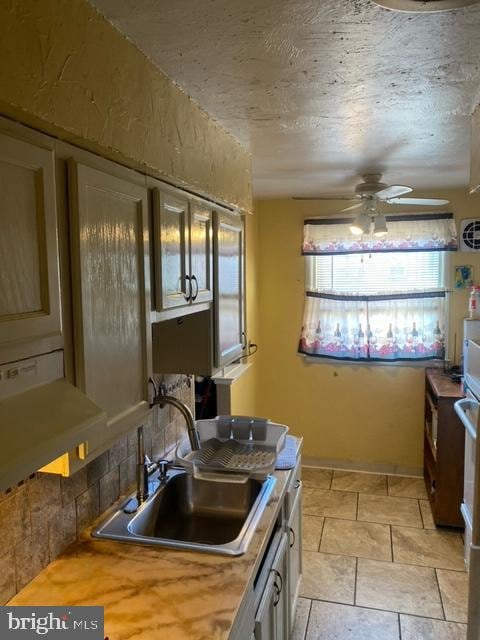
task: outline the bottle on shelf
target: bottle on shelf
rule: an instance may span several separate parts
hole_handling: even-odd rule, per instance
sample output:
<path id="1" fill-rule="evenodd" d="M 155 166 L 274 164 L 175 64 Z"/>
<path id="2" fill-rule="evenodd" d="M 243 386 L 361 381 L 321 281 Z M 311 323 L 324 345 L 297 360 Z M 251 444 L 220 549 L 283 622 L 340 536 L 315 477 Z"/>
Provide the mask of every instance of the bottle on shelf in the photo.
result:
<path id="1" fill-rule="evenodd" d="M 479 307 L 480 299 L 480 286 L 475 285 L 470 288 L 469 307 L 469 315 L 470 319 L 476 319 L 480 318 L 480 311 Z"/>

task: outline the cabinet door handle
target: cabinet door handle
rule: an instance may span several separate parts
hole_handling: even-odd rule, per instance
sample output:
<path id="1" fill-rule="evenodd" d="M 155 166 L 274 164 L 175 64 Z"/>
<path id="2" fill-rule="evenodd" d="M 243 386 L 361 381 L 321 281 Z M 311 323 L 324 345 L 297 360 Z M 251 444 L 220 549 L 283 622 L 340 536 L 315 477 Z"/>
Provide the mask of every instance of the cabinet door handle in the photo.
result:
<path id="1" fill-rule="evenodd" d="M 190 276 L 186 275 L 185 278 L 187 284 L 188 282 L 188 289 L 189 289 L 188 294 L 187 296 L 187 292 L 185 292 L 184 297 L 187 302 L 191 300 L 192 296 L 192 286 L 190 278 Z"/>
<path id="2" fill-rule="evenodd" d="M 298 479 L 297 478 L 293 486 L 294 489 L 299 489 L 301 485 L 301 481 Z"/>
<path id="3" fill-rule="evenodd" d="M 279 571 L 275 570 L 274 571 L 275 577 L 279 579 L 280 583 L 280 585 L 277 585 L 276 580 L 275 578 L 275 586 L 277 587 L 279 595 L 280 595 L 283 589 L 283 578 Z"/>
<path id="4" fill-rule="evenodd" d="M 191 283 L 195 282 L 196 287 L 195 295 L 191 296 L 192 301 L 195 301 L 198 295 L 199 291 L 199 287 L 197 279 L 195 275 L 193 275 L 195 274 L 191 275 Z"/>
<path id="5" fill-rule="evenodd" d="M 276 582 L 274 582 L 274 584 L 275 594 L 273 604 L 275 608 L 278 604 L 280 600 L 280 595 L 281 591 L 280 591 L 278 586 Z"/>
<path id="6" fill-rule="evenodd" d="M 296 540 L 296 534 L 294 530 L 290 527 L 289 528 L 289 532 L 293 537 L 293 539 L 290 543 L 290 548 L 293 548 L 295 544 Z"/>

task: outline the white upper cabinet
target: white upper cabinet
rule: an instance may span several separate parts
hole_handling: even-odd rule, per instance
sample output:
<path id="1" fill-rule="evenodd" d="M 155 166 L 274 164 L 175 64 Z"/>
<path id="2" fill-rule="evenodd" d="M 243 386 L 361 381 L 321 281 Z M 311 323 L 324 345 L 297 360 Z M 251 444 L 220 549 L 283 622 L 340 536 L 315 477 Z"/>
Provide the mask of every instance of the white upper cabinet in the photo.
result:
<path id="1" fill-rule="evenodd" d="M 192 301 L 197 303 L 206 302 L 210 302 L 213 298 L 212 263 L 212 251 L 213 231 L 212 226 L 213 214 L 208 205 L 194 201 L 190 203 L 190 214 L 189 218 L 190 228 L 190 275 L 192 287 Z"/>
<path id="2" fill-rule="evenodd" d="M 188 200 L 161 192 L 159 189 L 154 189 L 154 214 L 155 254 L 154 258 L 155 270 L 155 293 L 156 309 L 160 311 L 188 304 L 191 294 L 191 284 L 189 270 L 189 240 L 188 217 Z"/>
<path id="3" fill-rule="evenodd" d="M 154 222 L 155 306 L 156 310 L 166 316 L 165 312 L 174 309 L 183 314 L 198 309 L 198 305 L 212 301 L 212 212 L 210 208 L 199 201 L 192 201 L 179 195 L 154 188 L 153 192 L 154 208 Z"/>
<path id="4" fill-rule="evenodd" d="M 102 441 L 139 423 L 148 410 L 148 380 L 151 370 L 150 282 L 148 219 L 148 194 L 140 175 L 125 171 L 115 173 L 115 164 L 110 173 L 70 160 L 69 165 L 69 193 L 70 199 L 74 343 L 76 384 L 108 414 L 108 433 L 101 436 Z"/>
<path id="5" fill-rule="evenodd" d="M 61 331 L 59 268 L 53 151 L 0 133 L 0 210 L 1 230 L 0 237 L 0 362 L 42 353 L 62 346 Z"/>
<path id="6" fill-rule="evenodd" d="M 232 362 L 241 356 L 246 346 L 245 342 L 244 275 L 244 228 L 243 219 L 238 215 L 217 211 L 215 217 L 214 243 L 215 269 L 214 275 L 215 285 L 215 365 L 220 368 Z"/>

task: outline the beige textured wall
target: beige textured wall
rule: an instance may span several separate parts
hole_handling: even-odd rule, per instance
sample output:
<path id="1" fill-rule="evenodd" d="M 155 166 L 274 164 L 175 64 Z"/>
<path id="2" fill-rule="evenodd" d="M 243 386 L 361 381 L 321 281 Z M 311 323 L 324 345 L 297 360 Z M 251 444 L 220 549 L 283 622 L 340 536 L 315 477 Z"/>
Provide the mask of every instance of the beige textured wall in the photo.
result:
<path id="1" fill-rule="evenodd" d="M 251 211 L 251 157 L 236 140 L 219 126 L 90 5 L 84 0 L 7 0 L 0 3 L 0 23 L 3 27 L 0 42 L 0 112 L 135 168 L 139 168 L 177 184 Z"/>
<path id="2" fill-rule="evenodd" d="M 390 469 L 410 470 L 421 469 L 422 448 L 424 369 L 403 366 L 368 366 L 317 362 L 309 364 L 297 351 L 303 309 L 305 278 L 305 260 L 300 253 L 304 218 L 319 215 L 328 215 L 342 208 L 327 202 L 302 202 L 290 200 L 270 200 L 257 202 L 256 212 L 260 227 L 258 276 L 260 280 L 259 315 L 260 319 L 260 368 L 257 390 L 257 412 L 290 426 L 294 434 L 304 435 L 304 456 L 322 460 L 343 461 L 357 466 L 388 465 Z M 478 216 L 480 196 L 468 196 L 466 190 L 429 195 L 449 198 L 458 224 L 459 219 Z M 462 331 L 462 318 L 467 315 L 467 292 L 453 294 L 451 300 L 451 346 L 456 333 L 458 361 Z M 452 277 L 454 264 L 470 264 L 474 266 L 476 282 L 480 283 L 480 254 L 457 253 L 448 255 L 448 274 Z"/>

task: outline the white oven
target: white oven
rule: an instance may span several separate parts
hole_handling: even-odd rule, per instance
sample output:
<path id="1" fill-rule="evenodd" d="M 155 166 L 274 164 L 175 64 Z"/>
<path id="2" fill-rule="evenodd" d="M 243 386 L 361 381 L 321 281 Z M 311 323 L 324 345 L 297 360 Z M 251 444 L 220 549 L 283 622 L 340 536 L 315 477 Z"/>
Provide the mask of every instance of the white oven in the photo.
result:
<path id="1" fill-rule="evenodd" d="M 480 341 L 468 339 L 464 345 L 464 385 L 466 397 L 455 402 L 455 410 L 465 428 L 465 455 L 464 478 L 464 492 L 461 510 L 465 523 L 465 559 L 469 573 L 469 600 L 467 640 L 480 640 L 480 599 L 478 595 L 480 591 L 480 473 L 476 463 L 480 460 L 480 439 L 476 436 L 479 432 L 480 408 Z"/>

